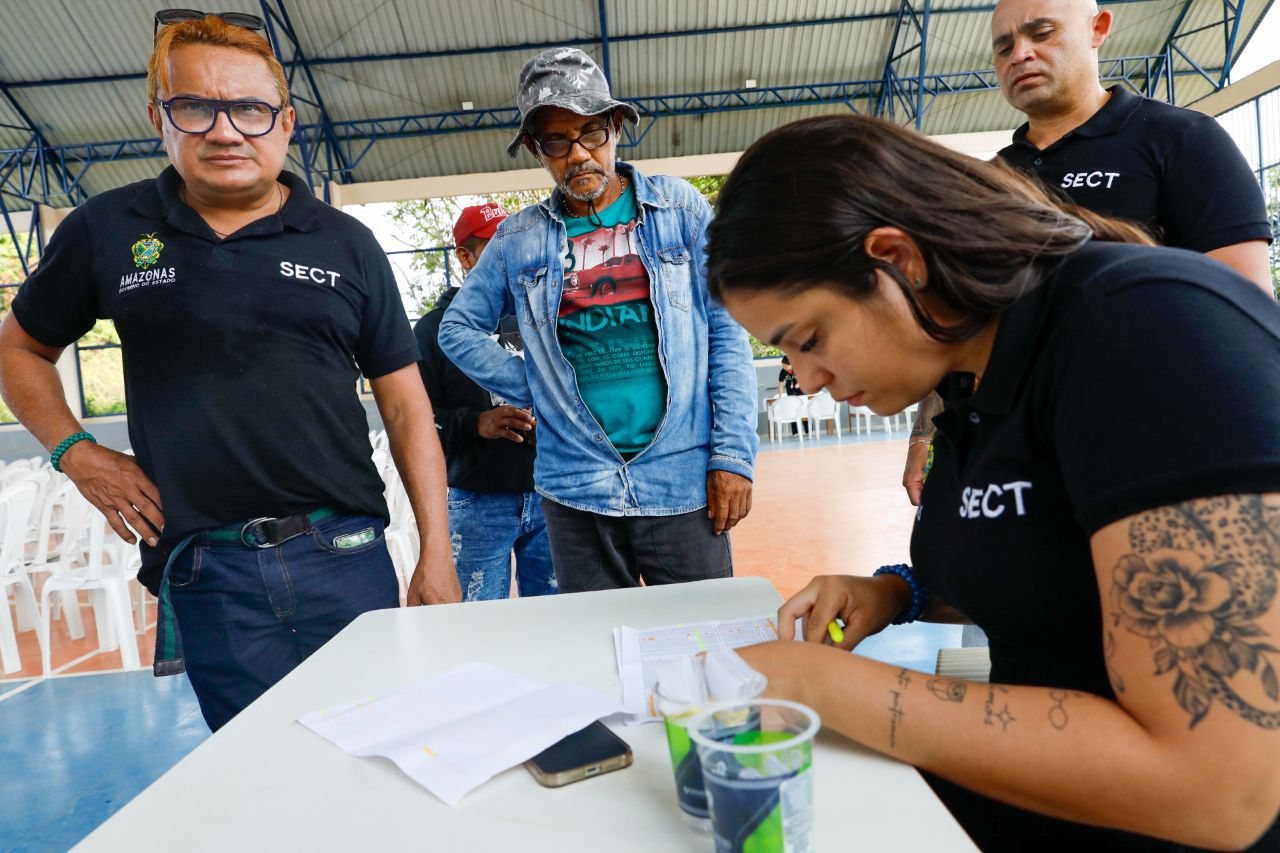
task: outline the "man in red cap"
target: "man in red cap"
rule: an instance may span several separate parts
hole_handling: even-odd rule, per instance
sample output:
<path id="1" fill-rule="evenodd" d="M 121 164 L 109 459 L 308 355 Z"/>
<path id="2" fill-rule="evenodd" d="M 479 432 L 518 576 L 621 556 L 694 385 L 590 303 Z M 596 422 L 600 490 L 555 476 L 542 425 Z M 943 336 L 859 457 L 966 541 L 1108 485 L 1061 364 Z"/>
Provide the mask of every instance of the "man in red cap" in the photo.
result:
<path id="1" fill-rule="evenodd" d="M 511 578 L 511 553 L 515 552 L 518 590 L 521 597 L 558 592 L 540 499 L 533 486 L 535 420 L 529 411 L 506 404 L 474 382 L 445 357 L 437 342 L 441 318 L 459 290 L 451 287 L 442 295 L 436 306 L 417 322 L 415 332 L 421 355 L 419 368 L 434 410 L 436 423 L 447 462 L 449 493 L 449 527 L 457 575 L 466 601 L 509 597 Z M 491 203 L 463 208 L 453 228 L 456 257 L 466 273 L 472 269 L 507 213 L 500 205 Z M 499 322 L 497 340 L 513 352 L 521 351 L 520 335 L 513 316 Z"/>

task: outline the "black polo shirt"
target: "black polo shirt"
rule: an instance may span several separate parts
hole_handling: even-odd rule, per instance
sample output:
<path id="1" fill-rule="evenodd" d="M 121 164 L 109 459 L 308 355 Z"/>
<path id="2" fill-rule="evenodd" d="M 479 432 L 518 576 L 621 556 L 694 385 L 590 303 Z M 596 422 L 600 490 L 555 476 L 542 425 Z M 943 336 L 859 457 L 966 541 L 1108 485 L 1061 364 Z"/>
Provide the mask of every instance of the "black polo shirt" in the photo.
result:
<path id="1" fill-rule="evenodd" d="M 993 682 L 1075 689 L 1114 699 L 1104 666 L 1102 612 L 1089 538 L 1100 528 L 1136 513 L 1205 496 L 1280 491 L 1280 307 L 1254 285 L 1221 265 L 1188 251 L 1093 242 L 1064 262 L 1044 284 L 1004 312 L 982 383 L 972 395 L 973 376 L 952 374 L 939 388 L 947 410 L 936 418 L 934 463 L 925 482 L 911 547 L 915 570 L 932 593 L 972 618 L 989 636 Z M 930 778 L 942 797 L 983 850 L 1177 849 L 1158 842 L 1034 815 Z"/>
<path id="2" fill-rule="evenodd" d="M 11 308 L 29 335 L 55 348 L 73 344 L 101 317 L 113 320 L 121 339 L 130 439 L 141 468 L 159 487 L 166 523 L 158 549 L 143 546 L 143 578 L 154 590 L 167 553 L 185 533 L 263 516 L 284 516 L 324 506 L 387 518 L 382 483 L 371 461 L 367 419 L 356 390 L 357 376 L 379 377 L 417 361 L 417 348 L 388 260 L 370 231 L 355 219 L 316 200 L 301 179 L 285 171 L 279 179 L 292 193 L 280 213 L 254 222 L 222 241 L 178 195 L 181 179 L 171 166 L 157 178 L 97 195 L 75 210 L 56 230 L 35 273 L 23 284 Z"/>
<path id="3" fill-rule="evenodd" d="M 1111 99 L 1088 121 L 1041 151 L 1026 139 L 1028 124 L 1015 130 L 1013 143 L 999 152 L 998 157 L 1036 177 L 1063 196 L 1089 210 L 1142 224 L 1164 245 L 1205 252 L 1242 242 L 1273 239 L 1258 179 L 1232 139 L 1213 117 L 1134 94 L 1121 84 L 1110 89 Z"/>

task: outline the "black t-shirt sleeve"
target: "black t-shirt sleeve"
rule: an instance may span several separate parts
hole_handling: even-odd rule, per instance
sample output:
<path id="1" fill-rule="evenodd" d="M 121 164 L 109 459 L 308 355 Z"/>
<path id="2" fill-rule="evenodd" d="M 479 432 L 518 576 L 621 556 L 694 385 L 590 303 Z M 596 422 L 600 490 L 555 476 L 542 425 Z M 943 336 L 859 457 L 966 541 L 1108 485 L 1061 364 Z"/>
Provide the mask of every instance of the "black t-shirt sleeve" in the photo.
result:
<path id="1" fill-rule="evenodd" d="M 1158 218 L 1163 227 L 1162 242 L 1170 246 L 1205 252 L 1248 241 L 1272 239 L 1264 198 L 1258 181 L 1238 147 L 1225 130 L 1212 117 L 1196 115 L 1184 123 L 1171 141 L 1162 184 Z"/>
<path id="2" fill-rule="evenodd" d="M 1197 498 L 1226 494 L 1280 491 L 1280 375 L 1280 308 L 1258 289 L 1240 279 L 1224 292 L 1182 283 L 1161 287 L 1139 284 L 1085 305 L 1063 331 L 1067 337 L 1046 387 L 1053 398 L 1048 429 L 1078 521 L 1090 533 L 1128 515 Z M 1214 264 L 1194 258 L 1187 261 L 1209 275 L 1228 276 Z"/>
<path id="3" fill-rule="evenodd" d="M 52 234 L 37 268 L 24 282 L 13 302 L 12 309 L 23 329 L 39 342 L 52 347 L 64 347 L 72 344 L 92 329 L 99 314 L 99 299 L 92 272 L 91 261 L 93 254 L 87 213 L 84 208 L 78 208 L 67 217 Z"/>
<path id="4" fill-rule="evenodd" d="M 386 375 L 417 361 L 419 357 L 418 348 L 390 264 L 382 250 L 370 236 L 370 246 L 365 251 L 364 273 L 367 290 L 357 346 L 354 353 L 357 363 L 366 378 L 371 379 Z"/>
<path id="5" fill-rule="evenodd" d="M 459 380 L 470 382 L 447 359 L 437 342 L 441 315 L 438 309 L 423 316 L 414 327 L 414 333 L 421 357 L 418 367 L 431 403 L 439 437 L 446 456 L 479 439 L 477 425 L 480 411 L 469 407 L 451 405 L 450 385 L 451 373 L 455 382 Z"/>

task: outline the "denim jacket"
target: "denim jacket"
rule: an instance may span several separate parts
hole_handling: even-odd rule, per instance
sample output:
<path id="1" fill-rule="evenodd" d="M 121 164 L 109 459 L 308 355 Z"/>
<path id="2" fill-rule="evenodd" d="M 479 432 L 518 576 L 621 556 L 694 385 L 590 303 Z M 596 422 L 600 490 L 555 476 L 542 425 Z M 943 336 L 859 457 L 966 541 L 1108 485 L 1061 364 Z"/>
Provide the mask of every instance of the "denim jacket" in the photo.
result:
<path id="1" fill-rule="evenodd" d="M 444 316 L 438 340 L 446 355 L 475 381 L 513 405 L 533 408 L 537 420 L 535 486 L 542 495 L 568 507 L 609 516 L 659 516 L 690 512 L 706 506 L 707 472 L 720 469 L 750 478 L 758 445 L 756 430 L 756 381 L 747 334 L 710 296 L 705 285 L 705 229 L 713 214 L 708 204 L 690 183 L 671 177 L 646 178 L 630 165 L 618 164 L 634 187 L 640 220 L 636 232 L 640 256 L 649 276 L 659 341 L 659 359 L 667 384 L 666 412 L 650 444 L 628 462 L 621 457 L 583 401 L 575 373 L 561 351 L 557 333 L 567 235 L 558 188 L 547 199 L 508 218 L 501 225 Z M 523 358 L 507 351 L 491 337 L 502 316 L 516 314 L 525 345 Z"/>

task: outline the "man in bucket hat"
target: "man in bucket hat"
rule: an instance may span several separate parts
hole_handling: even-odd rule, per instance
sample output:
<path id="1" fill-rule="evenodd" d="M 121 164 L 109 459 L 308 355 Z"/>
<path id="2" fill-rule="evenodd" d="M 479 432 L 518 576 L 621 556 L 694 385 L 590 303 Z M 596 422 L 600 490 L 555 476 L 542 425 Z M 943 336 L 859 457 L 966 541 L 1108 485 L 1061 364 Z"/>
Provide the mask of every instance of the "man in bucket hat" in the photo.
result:
<path id="1" fill-rule="evenodd" d="M 706 292 L 703 267 L 705 229 L 713 213 L 704 198 L 688 182 L 668 177 L 648 177 L 614 157 L 623 122 L 639 120 L 635 108 L 613 98 L 600 68 L 580 50 L 559 47 L 530 58 L 520 73 L 517 96 L 521 127 L 506 151 L 513 157 L 521 144 L 545 167 L 556 185 L 550 197 L 504 220 L 441 323 L 439 342 L 446 354 L 473 379 L 514 406 L 534 408 L 539 436 L 534 485 L 543 499 L 559 589 L 569 592 L 731 576 L 732 562 L 727 532 L 750 511 L 752 467 L 756 450 L 755 378 L 746 334 Z M 515 309 L 525 345 L 523 361 L 490 338 L 501 317 Z"/>

